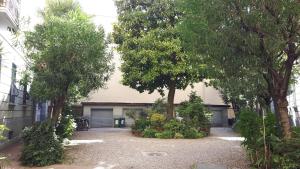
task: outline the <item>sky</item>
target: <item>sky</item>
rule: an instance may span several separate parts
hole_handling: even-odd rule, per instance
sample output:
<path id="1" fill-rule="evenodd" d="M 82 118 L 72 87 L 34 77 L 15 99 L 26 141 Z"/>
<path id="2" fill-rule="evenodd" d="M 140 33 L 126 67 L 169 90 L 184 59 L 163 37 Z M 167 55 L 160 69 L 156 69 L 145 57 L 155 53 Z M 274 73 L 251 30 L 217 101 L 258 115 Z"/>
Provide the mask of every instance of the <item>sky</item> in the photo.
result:
<path id="1" fill-rule="evenodd" d="M 93 22 L 97 25 L 101 25 L 103 26 L 106 33 L 112 32 L 112 26 L 117 20 L 117 9 L 115 5 L 114 4 L 114 0 L 77 0 L 80 4 L 83 10 L 83 11 L 92 16 L 93 16 Z M 28 27 L 30 29 L 36 24 L 41 22 L 41 19 L 38 15 L 38 11 L 43 9 L 45 6 L 45 0 L 21 0 L 21 17 L 26 17 L 24 18 L 30 17 L 30 23 Z"/>

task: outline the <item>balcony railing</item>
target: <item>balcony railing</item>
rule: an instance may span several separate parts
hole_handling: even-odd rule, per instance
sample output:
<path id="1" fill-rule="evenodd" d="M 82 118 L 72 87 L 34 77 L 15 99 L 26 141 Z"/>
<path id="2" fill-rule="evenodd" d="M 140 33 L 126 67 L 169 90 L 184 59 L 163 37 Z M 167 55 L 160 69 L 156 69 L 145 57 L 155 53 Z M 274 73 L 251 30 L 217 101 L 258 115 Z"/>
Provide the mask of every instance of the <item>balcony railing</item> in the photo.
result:
<path id="1" fill-rule="evenodd" d="M 19 7 L 20 1 L 18 0 L 0 0 L 0 7 L 4 7 L 5 8 L 9 11 L 11 16 L 10 16 L 11 18 L 10 19 L 16 24 L 18 24 L 19 11 Z"/>

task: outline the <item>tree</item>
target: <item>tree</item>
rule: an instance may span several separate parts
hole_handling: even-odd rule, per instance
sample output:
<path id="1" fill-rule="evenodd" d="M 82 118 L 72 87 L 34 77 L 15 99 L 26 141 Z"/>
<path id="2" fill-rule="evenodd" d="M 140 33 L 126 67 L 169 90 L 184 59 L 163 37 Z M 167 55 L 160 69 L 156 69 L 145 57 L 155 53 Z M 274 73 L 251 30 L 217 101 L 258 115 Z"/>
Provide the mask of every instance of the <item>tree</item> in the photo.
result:
<path id="1" fill-rule="evenodd" d="M 190 46 L 199 54 L 207 56 L 209 63 L 214 66 L 222 63 L 224 67 L 223 71 L 234 70 L 237 72 L 247 70 L 262 75 L 265 83 L 274 103 L 279 121 L 285 138 L 291 138 L 291 126 L 289 122 L 288 111 L 287 107 L 288 103 L 286 98 L 289 84 L 294 67 L 297 66 L 297 60 L 300 54 L 299 47 L 299 38 L 300 24 L 299 26 L 300 5 L 299 1 L 295 0 L 288 1 L 280 0 L 255 1 L 245 0 L 235 0 L 231 1 L 213 0 L 208 2 L 203 0 L 193 0 L 183 2 L 185 16 L 185 20 L 182 24 L 184 34 L 190 41 Z"/>
<path id="2" fill-rule="evenodd" d="M 189 56 L 182 46 L 181 37 L 179 33 L 176 29 L 176 26 L 180 20 L 181 14 L 175 6 L 174 0 L 163 0 L 159 1 L 147 0 L 121 0 L 116 2 L 118 9 L 118 22 L 115 26 L 113 35 L 114 41 L 118 46 L 117 48 L 121 55 L 122 62 L 121 69 L 123 73 L 123 78 L 122 83 L 141 92 L 148 91 L 150 94 L 156 90 L 159 91 L 162 96 L 164 96 L 164 90 L 168 88 L 167 105 L 167 116 L 170 120 L 174 115 L 174 98 L 176 89 L 184 89 L 190 84 L 199 79 L 196 76 L 195 70 L 190 61 Z"/>
<path id="3" fill-rule="evenodd" d="M 104 37 L 105 35 L 102 27 L 97 28 L 91 21 L 89 16 L 82 12 L 78 4 L 70 0 L 49 0 L 42 14 L 44 21 L 42 24 L 36 25 L 34 31 L 25 33 L 25 45 L 28 52 L 28 57 L 32 60 L 33 79 L 31 87 L 31 94 L 35 100 L 41 101 L 50 100 L 53 108 L 52 119 L 56 122 L 62 111 L 65 103 L 69 99 L 87 96 L 90 91 L 104 86 L 109 77 L 112 67 L 110 62 L 111 58 L 107 51 L 107 45 Z"/>

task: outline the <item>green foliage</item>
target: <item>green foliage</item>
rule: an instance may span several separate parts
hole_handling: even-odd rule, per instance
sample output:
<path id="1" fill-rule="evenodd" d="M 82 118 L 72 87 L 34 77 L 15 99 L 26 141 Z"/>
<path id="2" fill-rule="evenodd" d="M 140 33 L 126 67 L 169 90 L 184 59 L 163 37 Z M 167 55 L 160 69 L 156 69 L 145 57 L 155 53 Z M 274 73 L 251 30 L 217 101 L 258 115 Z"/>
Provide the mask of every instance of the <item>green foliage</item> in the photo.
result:
<path id="1" fill-rule="evenodd" d="M 175 133 L 174 138 L 177 139 L 183 139 L 184 138 L 183 134 L 179 133 Z"/>
<path id="2" fill-rule="evenodd" d="M 58 136 L 61 141 L 66 138 L 70 138 L 73 134 L 76 129 L 76 124 L 74 119 L 73 116 L 69 115 L 65 115 L 67 116 L 62 116 L 62 117 L 58 123 L 57 122 L 56 130 L 55 132 L 57 136 Z"/>
<path id="3" fill-rule="evenodd" d="M 293 127 L 292 129 L 292 133 L 294 138 L 300 138 L 300 127 Z"/>
<path id="4" fill-rule="evenodd" d="M 44 11 L 40 11 L 40 12 L 44 17 L 48 16 L 52 16 L 63 17 L 71 10 L 76 10 L 80 9 L 79 3 L 73 0 L 46 0 L 47 5 Z"/>
<path id="5" fill-rule="evenodd" d="M 174 137 L 174 133 L 173 132 L 168 130 L 164 130 L 163 132 L 159 133 L 157 133 L 155 134 L 156 138 L 167 139 L 175 138 Z"/>
<path id="6" fill-rule="evenodd" d="M 165 116 L 162 115 L 157 113 L 158 114 L 153 114 L 152 121 L 150 120 L 144 119 L 140 119 L 136 120 L 134 125 L 132 126 L 132 130 L 134 134 L 148 138 L 161 138 L 165 139 L 176 138 L 180 139 L 181 138 L 187 138 L 192 139 L 201 138 L 207 135 L 207 133 L 200 131 L 199 131 L 195 128 L 194 127 L 185 125 L 185 123 L 178 121 L 174 119 L 167 121 L 165 120 Z"/>
<path id="7" fill-rule="evenodd" d="M 155 138 L 163 138 L 162 133 L 163 132 L 159 132 L 155 133 Z"/>
<path id="8" fill-rule="evenodd" d="M 207 132 L 205 133 L 209 134 L 210 128 L 210 121 L 212 114 L 205 106 L 203 103 L 202 99 L 193 92 L 190 95 L 189 101 L 186 101 L 181 104 L 178 109 L 179 116 L 183 118 L 184 123 L 188 126 L 190 126 L 196 128 L 200 131 Z"/>
<path id="9" fill-rule="evenodd" d="M 257 113 L 249 109 L 244 109 L 240 112 L 239 117 L 239 119 L 236 125 L 240 133 L 245 139 L 241 144 L 245 146 L 250 157 L 251 162 L 257 167 L 268 166 L 269 158 L 268 160 L 265 156 L 265 151 L 264 147 L 270 145 L 271 145 L 271 141 L 272 141 L 277 138 L 274 134 L 275 134 L 274 130 L 272 128 L 274 127 L 275 123 L 272 124 L 273 121 L 272 118 L 265 118 L 265 124 L 268 124 L 268 128 L 267 126 L 265 127 L 266 131 L 265 138 L 264 135 L 263 121 L 261 117 L 259 117 Z M 266 143 L 269 145 L 264 145 L 265 140 L 266 140 L 270 141 Z"/>
<path id="10" fill-rule="evenodd" d="M 250 109 L 257 102 L 267 111 L 271 96 L 275 104 L 280 104 L 286 108 L 286 98 L 291 78 L 299 66 L 299 62 L 295 62 L 300 58 L 299 45 L 299 40 L 298 29 L 293 29 L 299 27 L 300 13 L 300 3 L 296 0 L 287 1 L 283 0 L 271 1 L 233 0 L 234 1 L 213 0 L 209 1 L 203 0 L 184 0 L 180 5 L 184 14 L 184 20 L 180 25 L 180 29 L 186 42 L 186 46 L 195 53 L 196 59 L 200 60 L 200 64 L 204 63 L 210 66 L 208 72 L 211 84 L 219 88 L 229 101 L 244 102 Z M 284 125 L 288 118 L 288 111 L 279 111 L 275 109 L 278 113 L 282 129 L 285 137 L 290 138 L 290 124 Z"/>
<path id="11" fill-rule="evenodd" d="M 150 138 L 155 138 L 155 134 L 157 133 L 157 130 L 150 128 L 146 128 L 143 132 L 143 137 Z"/>
<path id="12" fill-rule="evenodd" d="M 261 126 L 261 122 L 259 117 L 256 112 L 254 112 L 248 109 L 244 109 L 246 110 L 242 110 L 239 116 L 239 121 L 238 119 L 237 126 L 238 130 L 245 139 L 243 142 L 243 145 L 245 145 L 250 149 L 256 149 L 257 143 L 258 138 L 261 137 L 261 131 L 260 133 Z"/>
<path id="13" fill-rule="evenodd" d="M 242 144 L 246 147 L 252 163 L 255 167 L 260 168 L 271 168 L 269 167 L 284 169 L 297 169 L 300 165 L 299 161 L 300 153 L 299 149 L 300 145 L 300 141 L 299 138 L 287 139 L 289 140 L 282 139 L 276 123 L 275 117 L 273 113 L 269 113 L 263 118 L 258 116 L 256 112 L 246 109 L 241 112 L 239 118 L 237 125 L 241 134 L 245 139 Z"/>
<path id="14" fill-rule="evenodd" d="M 156 90 L 162 95 L 164 95 L 164 90 L 169 88 L 169 92 L 178 89 L 185 89 L 188 85 L 200 80 L 198 77 L 199 68 L 194 68 L 192 62 L 190 62 L 188 54 L 183 47 L 180 34 L 176 29 L 176 25 L 180 22 L 181 16 L 181 12 L 176 8 L 175 1 L 171 0 L 151 1 L 153 0 L 137 0 L 135 1 L 121 0 L 116 2 L 118 9 L 118 22 L 115 26 L 113 35 L 114 41 L 118 45 L 117 49 L 121 55 L 122 62 L 121 69 L 123 73 L 122 83 L 141 92 L 148 91 L 150 94 Z M 173 105 L 173 97 L 170 101 L 168 98 L 168 104 Z"/>
<path id="15" fill-rule="evenodd" d="M 132 127 L 133 134 L 140 136 L 151 138 L 162 138 L 166 139 L 171 138 L 201 138 L 208 135 L 210 127 L 209 123 L 209 119 L 211 114 L 204 106 L 201 98 L 192 93 L 190 97 L 190 101 L 184 103 L 182 107 L 180 107 L 180 115 L 184 118 L 180 121 L 175 119 L 167 120 L 166 116 L 163 114 L 155 112 L 159 106 L 154 106 L 154 109 L 150 109 L 149 112 L 148 117 L 144 118 L 136 119 L 135 123 Z"/>
<path id="16" fill-rule="evenodd" d="M 87 96 L 90 91 L 104 86 L 112 70 L 111 60 L 111 56 L 107 50 L 107 45 L 105 41 L 105 35 L 102 27 L 96 27 L 89 16 L 82 11 L 78 5 L 72 0 L 49 0 L 43 13 L 43 23 L 36 25 L 33 31 L 25 33 L 25 46 L 27 50 L 27 55 L 32 62 L 31 69 L 33 73 L 33 78 L 31 86 L 31 96 L 37 100 L 51 100 L 55 107 L 62 108 L 66 100 L 71 100 L 75 101 L 82 97 Z M 59 117 L 56 113 L 54 117 Z"/>
<path id="17" fill-rule="evenodd" d="M 132 127 L 132 129 L 133 131 L 142 132 L 148 127 L 149 127 L 151 123 L 150 122 L 149 120 L 145 119 L 137 119 Z"/>
<path id="18" fill-rule="evenodd" d="M 165 123 L 166 119 L 166 116 L 162 114 L 156 113 L 154 113 L 150 115 L 150 121 L 152 126 L 158 129 L 162 128 L 164 123 Z"/>
<path id="19" fill-rule="evenodd" d="M 151 108 L 151 112 L 156 113 L 166 114 L 167 110 L 167 103 L 165 99 L 166 98 L 160 98 L 156 100 L 155 101 Z"/>
<path id="20" fill-rule="evenodd" d="M 19 82 L 20 85 L 28 87 L 26 86 L 31 82 L 31 78 L 30 74 L 31 74 L 29 70 L 24 70 L 26 71 L 22 72 L 22 76 L 20 81 Z"/>
<path id="21" fill-rule="evenodd" d="M 62 162 L 63 158 L 63 148 L 55 133 L 54 126 L 53 128 L 53 123 L 50 121 L 44 121 L 46 122 L 38 123 L 35 124 L 31 127 L 26 127 L 23 131 L 22 137 L 24 143 L 24 147 L 22 151 L 21 158 L 22 164 L 29 166 L 42 166 L 49 165 Z"/>
<path id="22" fill-rule="evenodd" d="M 9 162 L 7 158 L 7 157 L 0 155 L 0 169 L 4 169 L 8 166 Z M 5 141 L 6 139 L 5 135 L 4 137 L 4 132 L 8 131 L 9 129 L 4 125 L 0 125 L 0 141 Z M 0 44 L 1 46 L 1 42 Z M 1 51 L 0 52 L 1 55 Z M 0 49 L 1 50 L 1 47 Z"/>
<path id="23" fill-rule="evenodd" d="M 192 128 L 188 127 L 183 131 L 183 134 L 184 138 L 192 139 L 201 138 L 205 136 L 205 133 L 201 132 L 199 132 L 196 128 Z"/>
<path id="24" fill-rule="evenodd" d="M 284 140 L 283 140 L 279 142 L 274 145 L 273 154 L 274 152 L 273 158 L 273 162 L 275 167 L 276 166 L 277 168 L 286 169 L 296 169 L 300 168 L 300 160 L 299 162 L 300 156 L 300 139 L 298 138 L 292 138 L 294 139 Z"/>
<path id="25" fill-rule="evenodd" d="M 9 130 L 5 125 L 0 125 L 0 141 L 5 141 L 6 139 L 6 137 L 4 135 L 5 132 Z"/>
<path id="26" fill-rule="evenodd" d="M 174 133 L 182 133 L 184 129 L 185 125 L 181 122 L 177 120 L 173 119 L 171 120 L 170 120 L 164 124 L 163 128 L 166 130 L 172 131 Z"/>

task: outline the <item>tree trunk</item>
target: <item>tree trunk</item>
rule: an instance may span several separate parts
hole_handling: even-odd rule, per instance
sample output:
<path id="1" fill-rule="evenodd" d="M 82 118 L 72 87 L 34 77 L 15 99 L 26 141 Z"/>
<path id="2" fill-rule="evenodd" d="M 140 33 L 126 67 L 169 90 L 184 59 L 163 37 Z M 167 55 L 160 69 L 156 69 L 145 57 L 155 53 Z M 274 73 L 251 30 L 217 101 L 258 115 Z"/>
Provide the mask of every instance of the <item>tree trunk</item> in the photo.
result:
<path id="1" fill-rule="evenodd" d="M 59 118 L 62 113 L 63 107 L 65 103 L 65 96 L 61 96 L 59 97 L 54 101 L 53 112 L 52 117 L 52 121 L 56 123 L 59 119 Z"/>
<path id="2" fill-rule="evenodd" d="M 291 75 L 292 67 L 293 66 L 292 61 L 288 59 L 286 62 L 285 66 L 285 70 L 284 74 L 280 73 L 275 70 L 270 69 L 269 73 L 271 78 L 269 82 L 270 86 L 270 93 L 271 93 L 274 104 L 275 111 L 277 118 L 279 121 L 284 138 L 287 139 L 291 138 L 291 125 L 289 120 L 288 109 L 288 102 L 286 97 L 287 97 L 288 88 Z"/>
<path id="3" fill-rule="evenodd" d="M 169 86 L 169 90 L 167 104 L 167 119 L 171 119 L 175 117 L 174 114 L 174 104 L 175 90 L 176 90 L 175 86 L 175 82 L 173 81 L 172 81 Z"/>
<path id="4" fill-rule="evenodd" d="M 277 107 L 278 105 L 278 110 L 280 121 L 280 125 L 281 125 L 284 136 L 284 138 L 288 139 L 291 138 L 291 126 L 288 114 L 288 108 L 287 110 L 288 102 L 286 98 L 287 97 L 283 97 L 281 98 L 276 99 Z"/>

